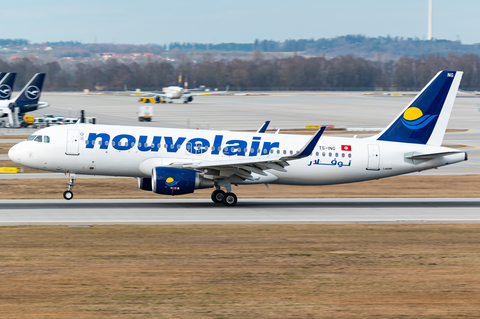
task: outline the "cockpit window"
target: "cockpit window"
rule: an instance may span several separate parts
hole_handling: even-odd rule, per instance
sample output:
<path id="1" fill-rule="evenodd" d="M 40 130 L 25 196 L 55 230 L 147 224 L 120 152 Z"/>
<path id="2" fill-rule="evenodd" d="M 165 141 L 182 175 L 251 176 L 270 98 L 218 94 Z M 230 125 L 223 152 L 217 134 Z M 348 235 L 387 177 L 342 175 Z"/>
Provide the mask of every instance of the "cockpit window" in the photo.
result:
<path id="1" fill-rule="evenodd" d="M 31 141 L 35 139 L 36 135 L 32 135 L 28 137 L 27 140 L 27 141 Z"/>
<path id="2" fill-rule="evenodd" d="M 42 142 L 42 135 L 38 135 L 34 140 L 36 142 Z"/>
<path id="3" fill-rule="evenodd" d="M 50 143 L 50 137 L 48 136 L 44 136 L 44 143 Z"/>

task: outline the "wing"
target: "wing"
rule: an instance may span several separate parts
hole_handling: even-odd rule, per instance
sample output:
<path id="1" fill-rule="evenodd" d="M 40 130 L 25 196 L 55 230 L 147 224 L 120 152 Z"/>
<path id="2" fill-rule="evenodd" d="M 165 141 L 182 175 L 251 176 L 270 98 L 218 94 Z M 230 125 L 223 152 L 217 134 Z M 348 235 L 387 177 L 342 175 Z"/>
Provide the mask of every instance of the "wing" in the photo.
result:
<path id="1" fill-rule="evenodd" d="M 149 97 L 162 96 L 166 94 L 163 92 L 145 92 L 141 91 L 138 89 L 134 91 L 130 91 L 127 89 L 127 85 L 125 83 L 124 87 L 125 93 L 131 96 L 144 97 Z"/>
<path id="2" fill-rule="evenodd" d="M 297 160 L 309 156 L 314 149 L 325 129 L 325 127 L 321 127 L 302 148 L 300 151 L 290 156 L 260 156 L 249 158 L 229 160 L 209 161 L 169 163 L 171 166 L 197 170 L 202 171 L 207 175 L 215 176 L 215 178 L 224 178 L 236 175 L 245 180 L 256 180 L 252 175 L 252 173 L 264 176 L 267 176 L 266 170 L 273 170 L 281 172 L 286 172 L 288 171 L 284 168 L 290 165 L 288 161 Z"/>
<path id="3" fill-rule="evenodd" d="M 187 94 L 193 96 L 200 96 L 217 95 L 224 94 L 228 93 L 229 89 L 229 86 L 227 86 L 225 91 L 213 91 L 198 93 L 185 92 L 184 94 Z"/>

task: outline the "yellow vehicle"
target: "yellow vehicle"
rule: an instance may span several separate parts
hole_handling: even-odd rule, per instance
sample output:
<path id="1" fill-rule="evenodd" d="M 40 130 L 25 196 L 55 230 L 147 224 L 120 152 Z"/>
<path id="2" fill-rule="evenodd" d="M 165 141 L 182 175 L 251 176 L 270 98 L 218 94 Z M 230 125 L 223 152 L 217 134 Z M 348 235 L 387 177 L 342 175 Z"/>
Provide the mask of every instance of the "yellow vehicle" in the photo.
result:
<path id="1" fill-rule="evenodd" d="M 24 120 L 26 124 L 30 125 L 34 123 L 34 121 L 35 117 L 33 116 L 26 115 L 23 117 L 23 121 Z"/>
<path id="2" fill-rule="evenodd" d="M 160 103 L 161 101 L 161 99 L 157 99 L 152 97 L 143 97 L 139 99 L 139 102 L 144 103 Z"/>

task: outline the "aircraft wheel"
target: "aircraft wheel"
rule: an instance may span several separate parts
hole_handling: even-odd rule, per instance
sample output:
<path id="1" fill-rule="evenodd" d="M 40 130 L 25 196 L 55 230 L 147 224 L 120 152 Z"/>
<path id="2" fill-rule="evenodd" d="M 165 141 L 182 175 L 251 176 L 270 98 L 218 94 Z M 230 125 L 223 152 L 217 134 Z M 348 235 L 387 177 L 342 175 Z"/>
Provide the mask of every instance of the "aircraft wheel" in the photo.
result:
<path id="1" fill-rule="evenodd" d="M 223 199 L 223 204 L 230 207 L 235 206 L 237 202 L 237 196 L 233 193 L 226 193 Z"/>
<path id="2" fill-rule="evenodd" d="M 67 190 L 67 192 L 66 190 L 63 194 L 64 199 L 69 200 L 71 200 L 73 198 L 73 194 L 72 192 Z"/>
<path id="3" fill-rule="evenodd" d="M 212 201 L 215 203 L 222 203 L 225 196 L 225 192 L 222 190 L 216 190 L 212 192 L 211 197 Z"/>

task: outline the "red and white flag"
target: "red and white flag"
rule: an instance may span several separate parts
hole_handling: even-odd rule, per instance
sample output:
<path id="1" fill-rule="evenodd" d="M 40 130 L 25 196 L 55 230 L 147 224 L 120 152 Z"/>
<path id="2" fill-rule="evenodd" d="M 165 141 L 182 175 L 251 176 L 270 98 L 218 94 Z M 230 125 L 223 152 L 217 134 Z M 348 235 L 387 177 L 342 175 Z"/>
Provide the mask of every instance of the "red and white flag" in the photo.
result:
<path id="1" fill-rule="evenodd" d="M 351 151 L 351 145 L 341 145 L 341 150 L 344 151 Z"/>

